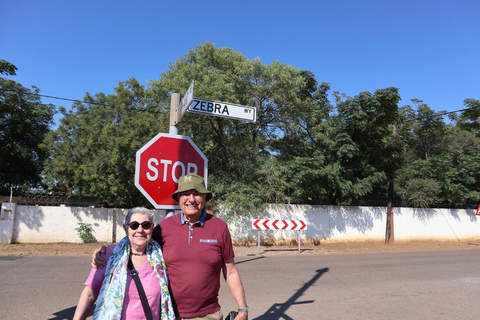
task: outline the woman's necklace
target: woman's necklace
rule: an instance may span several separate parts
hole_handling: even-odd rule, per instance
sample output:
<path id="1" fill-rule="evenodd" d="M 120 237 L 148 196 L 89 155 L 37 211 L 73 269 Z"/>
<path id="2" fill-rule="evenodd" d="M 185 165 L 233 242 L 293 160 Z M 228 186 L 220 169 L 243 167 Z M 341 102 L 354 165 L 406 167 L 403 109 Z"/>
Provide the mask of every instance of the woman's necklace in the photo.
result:
<path id="1" fill-rule="evenodd" d="M 137 256 L 141 256 L 145 255 L 145 252 L 139 253 L 130 252 L 132 253 L 130 254 Z"/>

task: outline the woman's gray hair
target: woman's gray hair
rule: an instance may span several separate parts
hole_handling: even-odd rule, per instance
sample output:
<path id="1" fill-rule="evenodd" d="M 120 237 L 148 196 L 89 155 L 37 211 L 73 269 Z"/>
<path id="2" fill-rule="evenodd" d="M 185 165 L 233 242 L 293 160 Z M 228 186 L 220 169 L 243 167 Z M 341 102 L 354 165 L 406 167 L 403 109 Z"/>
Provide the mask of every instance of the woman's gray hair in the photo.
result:
<path id="1" fill-rule="evenodd" d="M 130 209 L 127 214 L 125 218 L 125 225 L 129 225 L 131 218 L 131 216 L 135 213 L 140 213 L 145 215 L 148 216 L 149 221 L 153 223 L 153 217 L 154 219 L 153 212 L 153 211 L 144 207 L 135 207 L 131 209 Z"/>

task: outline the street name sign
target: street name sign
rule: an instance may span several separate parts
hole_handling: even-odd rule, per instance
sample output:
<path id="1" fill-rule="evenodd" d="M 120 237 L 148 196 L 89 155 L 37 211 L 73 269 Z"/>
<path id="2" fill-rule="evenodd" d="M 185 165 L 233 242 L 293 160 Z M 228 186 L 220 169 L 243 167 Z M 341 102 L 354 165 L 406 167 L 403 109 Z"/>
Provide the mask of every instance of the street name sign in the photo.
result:
<path id="1" fill-rule="evenodd" d="M 193 113 L 209 115 L 230 118 L 238 120 L 256 122 L 257 112 L 255 107 L 246 106 L 223 102 L 216 101 L 205 99 L 197 98 L 193 98 L 193 101 L 187 111 Z"/>
<path id="2" fill-rule="evenodd" d="M 177 123 L 178 123 L 188 109 L 192 103 L 193 101 L 193 97 L 194 81 L 192 81 L 190 85 L 185 94 L 181 100 L 179 105 Z"/>

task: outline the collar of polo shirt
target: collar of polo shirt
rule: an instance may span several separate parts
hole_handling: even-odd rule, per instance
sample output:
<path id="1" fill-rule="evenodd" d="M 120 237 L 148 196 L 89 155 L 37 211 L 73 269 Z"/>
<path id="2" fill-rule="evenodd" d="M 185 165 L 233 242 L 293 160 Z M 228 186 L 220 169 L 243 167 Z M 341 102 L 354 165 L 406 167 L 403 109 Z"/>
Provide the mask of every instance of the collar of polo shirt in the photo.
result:
<path id="1" fill-rule="evenodd" d="M 206 220 L 207 214 L 205 209 L 203 209 L 202 213 L 199 219 L 192 224 L 193 225 L 198 224 L 199 226 L 203 227 L 204 224 Z M 180 216 L 181 220 L 181 225 L 187 224 L 189 223 L 188 220 L 186 220 L 183 214 L 183 212 Z"/>

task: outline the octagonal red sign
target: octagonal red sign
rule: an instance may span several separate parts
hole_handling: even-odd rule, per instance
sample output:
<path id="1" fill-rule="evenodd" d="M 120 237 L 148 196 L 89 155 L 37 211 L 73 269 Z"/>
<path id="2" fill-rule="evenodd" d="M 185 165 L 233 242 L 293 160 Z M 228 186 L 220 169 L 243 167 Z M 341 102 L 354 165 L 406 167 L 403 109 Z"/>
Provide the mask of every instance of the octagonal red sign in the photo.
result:
<path id="1" fill-rule="evenodd" d="M 205 184 L 207 184 L 208 160 L 188 136 L 173 135 L 164 133 L 160 133 L 139 149 L 136 154 L 135 185 L 156 209 L 171 209 L 179 207 L 177 202 L 171 198 L 171 194 L 176 190 L 177 186 L 178 180 L 182 175 L 190 173 L 195 173 L 205 178 Z"/>

